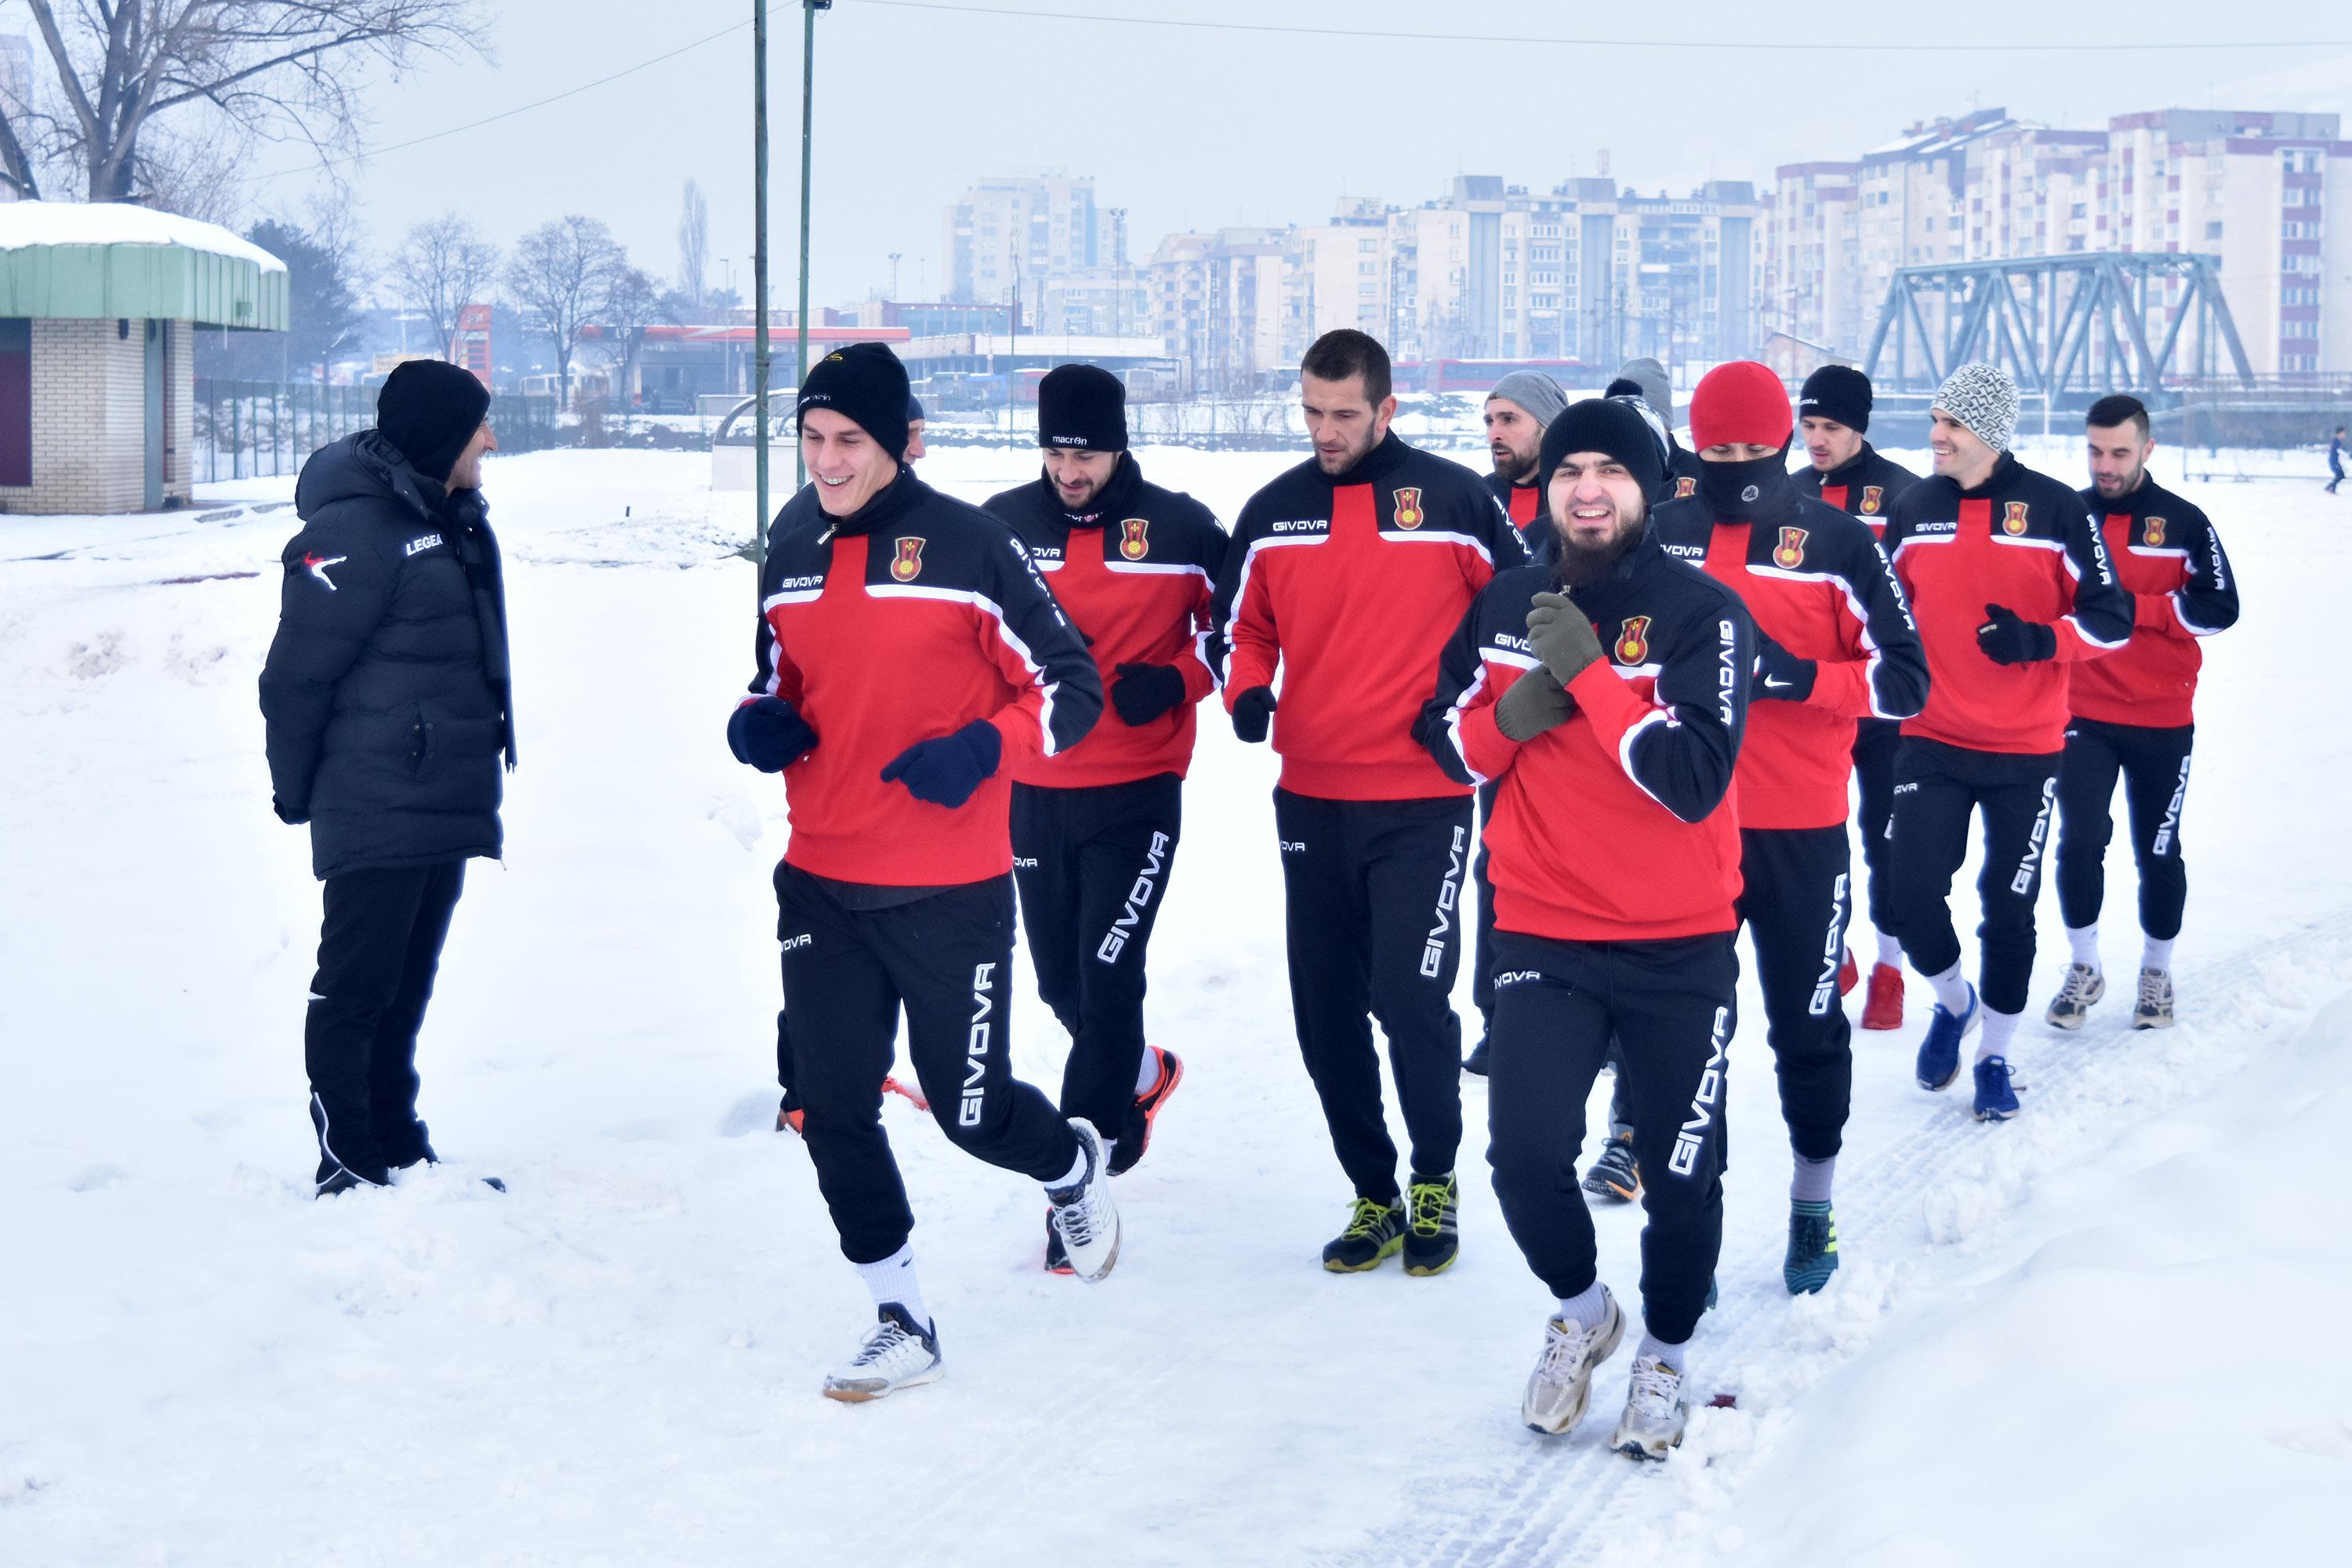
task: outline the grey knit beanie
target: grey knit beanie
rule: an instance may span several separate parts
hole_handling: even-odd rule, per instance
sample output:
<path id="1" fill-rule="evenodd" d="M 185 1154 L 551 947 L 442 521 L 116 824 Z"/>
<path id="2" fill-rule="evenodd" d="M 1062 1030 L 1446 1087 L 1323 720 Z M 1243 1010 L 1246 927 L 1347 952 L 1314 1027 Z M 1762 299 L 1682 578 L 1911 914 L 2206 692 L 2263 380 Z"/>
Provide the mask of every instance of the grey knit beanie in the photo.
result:
<path id="1" fill-rule="evenodd" d="M 2007 372 L 1989 363 L 1973 362 L 1958 366 L 1942 384 L 1931 404 L 1982 440 L 1997 453 L 2008 451 L 2013 437 L 2020 407 L 2020 396 L 2015 383 Z"/>
<path id="2" fill-rule="evenodd" d="M 1664 424 L 1671 430 L 1675 424 L 1672 383 L 1664 366 L 1655 358 L 1643 357 L 1627 360 L 1619 369 L 1616 379 L 1633 381 Z"/>
<path id="3" fill-rule="evenodd" d="M 1551 377 L 1539 372 L 1517 371 L 1503 377 L 1488 395 L 1489 400 L 1499 398 L 1514 403 L 1541 425 L 1549 426 L 1567 406 L 1565 393 Z"/>

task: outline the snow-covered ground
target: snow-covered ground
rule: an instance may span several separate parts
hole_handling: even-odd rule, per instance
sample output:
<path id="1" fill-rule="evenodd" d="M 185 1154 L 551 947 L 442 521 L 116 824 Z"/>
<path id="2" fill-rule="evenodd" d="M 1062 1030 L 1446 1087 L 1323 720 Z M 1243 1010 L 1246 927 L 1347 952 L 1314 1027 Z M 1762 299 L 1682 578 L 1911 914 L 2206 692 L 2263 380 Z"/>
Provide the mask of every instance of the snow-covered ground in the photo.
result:
<path id="1" fill-rule="evenodd" d="M 769 874 L 784 836 L 780 786 L 733 763 L 719 731 L 743 679 L 754 598 L 745 499 L 710 495 L 705 455 L 553 453 L 490 460 L 487 488 L 509 554 L 523 767 L 511 782 L 506 866 L 475 863 L 421 1052 L 425 1111 L 449 1165 L 388 1192 L 313 1204 L 299 1034 L 319 907 L 303 835 L 270 816 L 253 682 L 274 623 L 289 479 L 207 487 L 201 514 L 0 524 L 0 1563 L 1025 1562 L 1074 1553 L 1134 1563 L 1847 1563 L 2315 1561 L 2340 1552 L 2352 1452 L 2352 1260 L 2344 1239 L 2352 1093 L 2352 852 L 2332 831 L 2352 751 L 2325 645 L 2347 593 L 2352 502 L 2279 481 L 2200 486 L 2242 575 L 2247 622 L 2211 644 L 2186 837 L 2193 880 L 2174 1034 L 2131 1037 L 2116 1001 L 2078 1037 L 2026 1028 L 2027 1116 L 1990 1129 L 1909 1078 L 1925 988 L 1901 1036 L 1863 1036 L 1839 1206 L 1845 1268 L 1823 1297 L 1790 1302 L 1779 1283 L 1787 1169 L 1755 998 L 1736 1047 L 1723 1306 L 1702 1323 L 1696 1376 L 1738 1404 L 1703 1415 L 1674 1464 L 1643 1468 L 1601 1450 L 1626 1361 L 1604 1368 L 1585 1427 L 1548 1444 L 1517 1426 L 1517 1400 L 1549 1303 L 1508 1243 L 1482 1171 L 1481 1084 L 1466 1079 L 1465 1256 L 1445 1277 L 1329 1277 L 1315 1260 L 1347 1197 L 1289 1032 L 1267 756 L 1207 724 L 1153 965 L 1152 1035 L 1190 1064 L 1149 1161 L 1118 1188 L 1129 1237 L 1118 1273 L 1096 1289 L 1041 1273 L 1042 1205 L 1034 1185 L 962 1158 L 901 1101 L 887 1112 L 919 1217 L 915 1241 L 950 1372 L 938 1386 L 872 1407 L 833 1405 L 814 1388 L 870 1318 L 795 1142 L 770 1131 L 776 974 Z M 1147 471 L 1233 513 L 1287 458 L 1146 452 Z M 1019 455 L 963 449 L 929 461 L 930 479 L 974 500 L 1034 472 Z M 1055 1086 L 1065 1044 L 1042 1006 L 1024 999 L 1013 1048 L 1025 1077 Z M 1601 1213 L 1605 1279 L 1635 1298 L 1637 1212 Z M 2113 865 L 2108 967 L 2132 967 L 2127 849 Z M 2037 1007 L 2064 962 L 2048 906 Z"/>

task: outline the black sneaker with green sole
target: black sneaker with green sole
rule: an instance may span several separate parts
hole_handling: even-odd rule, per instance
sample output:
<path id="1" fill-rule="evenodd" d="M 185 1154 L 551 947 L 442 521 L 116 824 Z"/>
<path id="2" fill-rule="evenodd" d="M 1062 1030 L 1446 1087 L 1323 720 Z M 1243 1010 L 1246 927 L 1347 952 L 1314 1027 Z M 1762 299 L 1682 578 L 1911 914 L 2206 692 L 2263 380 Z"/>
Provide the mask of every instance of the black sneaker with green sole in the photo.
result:
<path id="1" fill-rule="evenodd" d="M 1326 1245 L 1322 1254 L 1325 1269 L 1334 1272 L 1367 1272 L 1402 1249 L 1406 1226 L 1406 1211 L 1402 1203 L 1388 1205 L 1360 1197 L 1351 1205 L 1349 1221 L 1339 1237 Z"/>

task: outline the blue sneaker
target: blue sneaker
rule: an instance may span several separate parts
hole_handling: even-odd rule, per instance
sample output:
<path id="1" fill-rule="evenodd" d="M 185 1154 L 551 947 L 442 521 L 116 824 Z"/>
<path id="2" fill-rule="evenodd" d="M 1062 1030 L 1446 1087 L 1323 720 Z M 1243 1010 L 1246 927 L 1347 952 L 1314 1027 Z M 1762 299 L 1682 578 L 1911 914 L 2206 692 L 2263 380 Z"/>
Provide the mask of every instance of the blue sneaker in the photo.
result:
<path id="1" fill-rule="evenodd" d="M 1996 1056 L 1975 1063 L 1975 1086 L 1974 1114 L 1978 1121 L 2004 1121 L 2015 1116 L 2020 1110 L 2011 1068 L 2003 1058 Z"/>
<path id="2" fill-rule="evenodd" d="M 1967 1011 L 1957 1018 L 1939 1004 L 1934 1007 L 1929 1025 L 1918 1049 L 1916 1068 L 1916 1080 L 1925 1090 L 1940 1091 L 1953 1083 L 1959 1070 L 1959 1048 L 1962 1039 L 1979 1026 L 1981 1012 L 1975 988 L 1969 987 Z"/>
<path id="3" fill-rule="evenodd" d="M 1792 1204 L 1784 1268 L 1784 1282 L 1790 1295 L 1820 1292 L 1840 1265 L 1836 1226 L 1831 1205 L 1824 1202 L 1798 1202 Z"/>

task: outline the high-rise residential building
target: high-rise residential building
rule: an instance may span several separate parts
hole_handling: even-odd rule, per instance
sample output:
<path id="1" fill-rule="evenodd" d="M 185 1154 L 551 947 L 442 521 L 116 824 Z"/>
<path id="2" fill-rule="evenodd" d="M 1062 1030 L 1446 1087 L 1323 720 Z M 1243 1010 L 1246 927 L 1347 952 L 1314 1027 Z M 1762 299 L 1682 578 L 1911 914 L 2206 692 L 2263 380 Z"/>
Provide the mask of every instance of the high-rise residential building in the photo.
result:
<path id="1" fill-rule="evenodd" d="M 1643 355 L 1673 366 L 1747 357 L 1752 354 L 1755 232 L 1763 209 L 1749 181 L 1711 181 L 1686 197 L 1619 192 L 1603 225 L 1596 220 L 1585 225 L 1580 357 L 1600 366 Z M 1601 216 L 1590 203 L 1580 213 L 1594 220 Z"/>
<path id="2" fill-rule="evenodd" d="M 1861 293 L 1854 281 L 1860 258 L 1858 163 L 1814 162 L 1780 165 L 1759 226 L 1757 297 L 1759 329 L 1768 339 L 1777 334 L 1843 357 L 1862 334 Z"/>
<path id="3" fill-rule="evenodd" d="M 1045 313 L 1046 290 L 1054 284 L 1096 269 L 1122 270 L 1127 265 L 1124 209 L 1097 209 L 1092 179 L 1054 175 L 982 179 L 947 209 L 945 254 L 949 259 L 949 299 L 961 302 L 1011 300 L 1017 287 L 1024 316 Z"/>
<path id="4" fill-rule="evenodd" d="M 1391 210 L 1375 198 L 1360 198 L 1326 222 L 1288 230 L 1284 288 L 1287 337 L 1283 346 L 1286 361 L 1293 364 L 1317 337 L 1342 327 L 1361 331 L 1391 345 L 1400 337 L 1398 258 Z"/>
<path id="5" fill-rule="evenodd" d="M 1219 395 L 1238 395 L 1259 387 L 1264 378 L 1297 360 L 1295 351 L 1286 355 L 1285 260 L 1289 243 L 1287 231 L 1229 227 L 1213 234 L 1181 233 L 1166 236 L 1144 268 L 1150 298 L 1149 330 L 1161 337 L 1167 353 L 1183 363 L 1189 390 Z"/>

